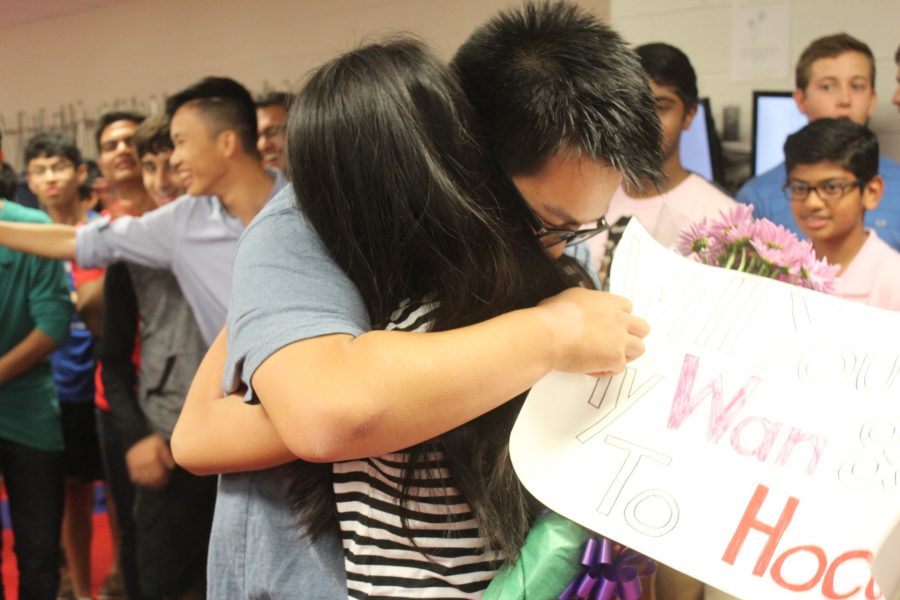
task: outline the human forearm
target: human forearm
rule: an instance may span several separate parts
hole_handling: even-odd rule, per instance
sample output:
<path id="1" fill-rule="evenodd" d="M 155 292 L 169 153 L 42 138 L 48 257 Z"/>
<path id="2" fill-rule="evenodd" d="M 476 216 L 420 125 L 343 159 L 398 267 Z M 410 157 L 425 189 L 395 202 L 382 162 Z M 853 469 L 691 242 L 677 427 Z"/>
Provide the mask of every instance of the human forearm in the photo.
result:
<path id="1" fill-rule="evenodd" d="M 630 303 L 619 297 L 583 290 L 570 290 L 545 302 L 541 307 L 514 312 L 471 327 L 437 333 L 371 332 L 353 339 L 350 335 L 331 335 L 299 341 L 274 353 L 255 372 L 252 384 L 266 408 L 245 405 L 239 395 L 223 396 L 221 382 L 227 353 L 224 333 L 214 342 L 196 375 L 171 441 L 177 463 L 197 474 L 252 470 L 275 466 L 298 457 L 310 460 L 333 461 L 380 454 L 422 442 L 479 416 L 524 391 L 551 369 L 579 372 L 617 372 L 644 351 L 641 339 L 647 332 L 646 323 L 630 314 Z"/>
<path id="2" fill-rule="evenodd" d="M 527 331 L 519 329 L 512 338 L 506 336 L 488 337 L 497 322 L 470 329 L 426 334 L 374 331 L 355 338 L 341 335 L 314 340 L 314 346 L 301 349 L 309 340 L 285 348 L 266 360 L 253 377 L 254 387 L 280 435 L 294 455 L 309 461 L 334 462 L 395 451 L 435 437 L 479 416 L 524 391 L 550 369 L 552 362 L 546 346 L 530 344 Z M 520 315 L 506 315 L 502 320 L 511 325 Z M 480 342 L 475 339 L 478 328 L 484 332 Z"/>
<path id="3" fill-rule="evenodd" d="M 23 253 L 58 259 L 74 259 L 76 248 L 76 228 L 67 225 L 0 222 L 0 245 Z"/>
<path id="4" fill-rule="evenodd" d="M 293 454 L 307 460 L 327 462 L 381 454 L 413 445 L 441 434 L 475 418 L 526 390 L 550 370 L 618 372 L 644 349 L 639 339 L 646 334 L 646 324 L 630 315 L 630 305 L 624 299 L 585 290 L 572 290 L 537 308 L 516 311 L 473 326 L 437 333 L 370 332 L 356 338 L 345 335 L 334 335 L 297 342 L 276 352 L 259 367 L 253 377 L 253 386 L 281 436 Z"/>
<path id="5" fill-rule="evenodd" d="M 46 334 L 35 328 L 24 338 L 4 355 L 0 356 L 0 387 L 29 370 L 43 359 L 57 347 L 56 342 Z"/>
<path id="6" fill-rule="evenodd" d="M 226 357 L 226 336 L 224 330 L 213 344 L 199 367 L 172 435 L 171 449 L 177 463 L 190 472 L 199 475 L 227 472 L 250 471 L 279 465 L 296 459 L 281 439 L 262 406 L 246 404 L 239 394 L 224 396 L 221 383 Z"/>
<path id="7" fill-rule="evenodd" d="M 189 407 L 187 402 L 178 419 L 171 441 L 171 447 L 175 462 L 188 471 L 197 475 L 253 471 L 277 466 L 296 460 L 297 456 L 285 444 L 261 405 L 247 405 L 239 394 L 211 398 L 206 391 L 207 397 L 204 403 L 196 403 Z"/>

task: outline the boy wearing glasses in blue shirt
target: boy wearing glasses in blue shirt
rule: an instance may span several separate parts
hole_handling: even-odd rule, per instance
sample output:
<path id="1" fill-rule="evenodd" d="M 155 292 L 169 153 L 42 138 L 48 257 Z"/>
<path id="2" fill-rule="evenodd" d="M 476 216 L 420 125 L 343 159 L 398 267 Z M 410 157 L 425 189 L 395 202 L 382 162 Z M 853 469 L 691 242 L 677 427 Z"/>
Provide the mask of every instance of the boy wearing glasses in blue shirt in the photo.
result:
<path id="1" fill-rule="evenodd" d="M 879 205 L 884 189 L 884 180 L 878 172 L 879 152 L 877 138 L 869 129 L 848 119 L 818 119 L 787 138 L 784 148 L 788 178 L 784 186 L 796 224 L 812 244 L 818 256 L 841 266 L 836 289 L 842 297 L 876 307 L 900 310 L 900 254 L 879 238 L 874 230 L 866 229 L 863 223 L 866 211 L 875 209 Z"/>
<path id="2" fill-rule="evenodd" d="M 866 125 L 874 112 L 877 104 L 877 95 L 875 91 L 875 58 L 868 45 L 844 32 L 815 39 L 803 52 L 796 65 L 794 99 L 799 110 L 813 121 L 825 118 L 845 118 L 861 125 Z M 797 233 L 798 229 L 791 218 L 778 188 L 784 183 L 787 173 L 784 165 L 778 165 L 772 169 L 751 179 L 738 190 L 736 197 L 737 202 L 754 205 L 754 217 L 768 219 Z M 900 164 L 887 156 L 881 156 L 878 165 L 878 172 L 888 184 L 886 188 L 886 201 L 866 215 L 866 227 L 878 233 L 880 238 L 894 248 L 900 250 Z"/>

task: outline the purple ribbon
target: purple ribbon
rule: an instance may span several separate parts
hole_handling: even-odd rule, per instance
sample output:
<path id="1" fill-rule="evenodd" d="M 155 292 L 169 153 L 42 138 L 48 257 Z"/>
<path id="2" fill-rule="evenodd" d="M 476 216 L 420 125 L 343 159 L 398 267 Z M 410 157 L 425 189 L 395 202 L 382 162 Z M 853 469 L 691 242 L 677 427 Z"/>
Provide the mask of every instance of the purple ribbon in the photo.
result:
<path id="1" fill-rule="evenodd" d="M 638 600 L 643 592 L 639 575 L 652 573 L 655 569 L 655 564 L 651 559 L 632 550 L 622 547 L 617 548 L 611 540 L 601 537 L 588 539 L 585 545 L 581 561 L 584 571 L 572 581 L 563 593 L 559 596 L 559 600 Z"/>

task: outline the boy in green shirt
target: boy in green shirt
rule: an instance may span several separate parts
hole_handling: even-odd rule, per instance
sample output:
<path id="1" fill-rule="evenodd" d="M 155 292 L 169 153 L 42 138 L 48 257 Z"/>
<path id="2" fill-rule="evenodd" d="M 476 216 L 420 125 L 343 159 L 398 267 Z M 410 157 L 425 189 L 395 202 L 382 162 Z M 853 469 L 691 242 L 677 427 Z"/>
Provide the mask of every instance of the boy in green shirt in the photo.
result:
<path id="1" fill-rule="evenodd" d="M 59 544 L 63 505 L 63 443 L 58 404 L 48 356 L 59 345 L 66 341 L 73 309 L 62 264 L 58 261 L 45 259 L 0 248 L 0 356 L 0 464 L 8 494 L 19 574 L 19 595 L 24 598 L 55 598 L 58 586 Z M 0 198 L 0 221 L 48 223 L 49 219 L 42 213 Z"/>

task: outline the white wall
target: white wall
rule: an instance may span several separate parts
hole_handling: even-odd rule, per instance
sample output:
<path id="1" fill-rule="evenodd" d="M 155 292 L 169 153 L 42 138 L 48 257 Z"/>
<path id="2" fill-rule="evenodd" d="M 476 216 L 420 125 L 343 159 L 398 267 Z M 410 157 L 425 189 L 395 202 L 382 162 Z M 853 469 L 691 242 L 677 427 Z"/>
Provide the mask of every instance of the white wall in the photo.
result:
<path id="1" fill-rule="evenodd" d="M 0 31 L 0 123 L 8 161 L 19 167 L 23 139 L 40 128 L 60 123 L 60 111 L 68 124 L 90 122 L 102 111 L 115 106 L 136 106 L 148 113 L 156 110 L 165 96 L 209 73 L 233 76 L 255 91 L 296 85 L 310 68 L 367 37 L 399 30 L 412 31 L 429 41 L 442 54 L 448 57 L 473 29 L 499 8 L 517 4 L 518 0 L 221 0 L 130 0 L 83 12 Z M 746 140 L 750 133 L 750 103 L 752 89 L 792 89 L 792 78 L 733 83 L 730 76 L 731 0 L 581 0 L 582 4 L 603 15 L 633 44 L 664 40 L 685 50 L 697 70 L 702 94 L 711 96 L 717 125 L 722 123 L 721 107 L 733 103 L 741 107 L 741 137 Z M 896 71 L 892 56 L 900 40 L 900 12 L 897 0 L 792 0 L 790 7 L 790 61 L 794 61 L 804 46 L 818 36 L 844 30 L 868 42 L 877 56 L 879 105 L 872 122 L 885 152 L 900 160 L 900 118 L 890 103 Z M 87 155 L 95 153 L 89 128 L 75 130 Z"/>
<path id="2" fill-rule="evenodd" d="M 900 160 L 900 116 L 890 100 L 896 86 L 895 78 L 897 71 L 893 58 L 900 41 L 900 2 L 896 0 L 790 0 L 789 77 L 776 79 L 763 78 L 750 82 L 732 82 L 731 77 L 731 54 L 732 0 L 611 0 L 610 11 L 612 25 L 621 32 L 630 43 L 637 44 L 661 41 L 677 46 L 688 55 L 697 72 L 701 96 L 710 96 L 717 127 L 721 128 L 723 106 L 732 104 L 740 106 L 742 140 L 748 140 L 751 133 L 751 102 L 753 89 L 793 90 L 793 68 L 799 54 L 813 39 L 833 33 L 844 31 L 864 41 L 871 47 L 876 58 L 876 88 L 880 104 L 869 126 L 878 134 L 883 152 Z"/>
<path id="3" fill-rule="evenodd" d="M 0 126 L 8 162 L 20 167 L 23 140 L 40 128 L 60 124 L 60 111 L 65 115 L 66 122 L 91 123 L 98 113 L 110 108 L 135 106 L 146 112 L 155 112 L 165 96 L 206 75 L 226 75 L 236 78 L 253 91 L 294 86 L 314 66 L 368 37 L 400 30 L 410 31 L 429 41 L 444 57 L 449 57 L 473 29 L 501 7 L 518 4 L 518 0 L 133 0 L 0 31 Z M 74 130 L 85 153 L 91 157 L 95 151 L 90 127 L 81 126 Z M 609 0 L 581 0 L 581 4 L 607 17 Z"/>

